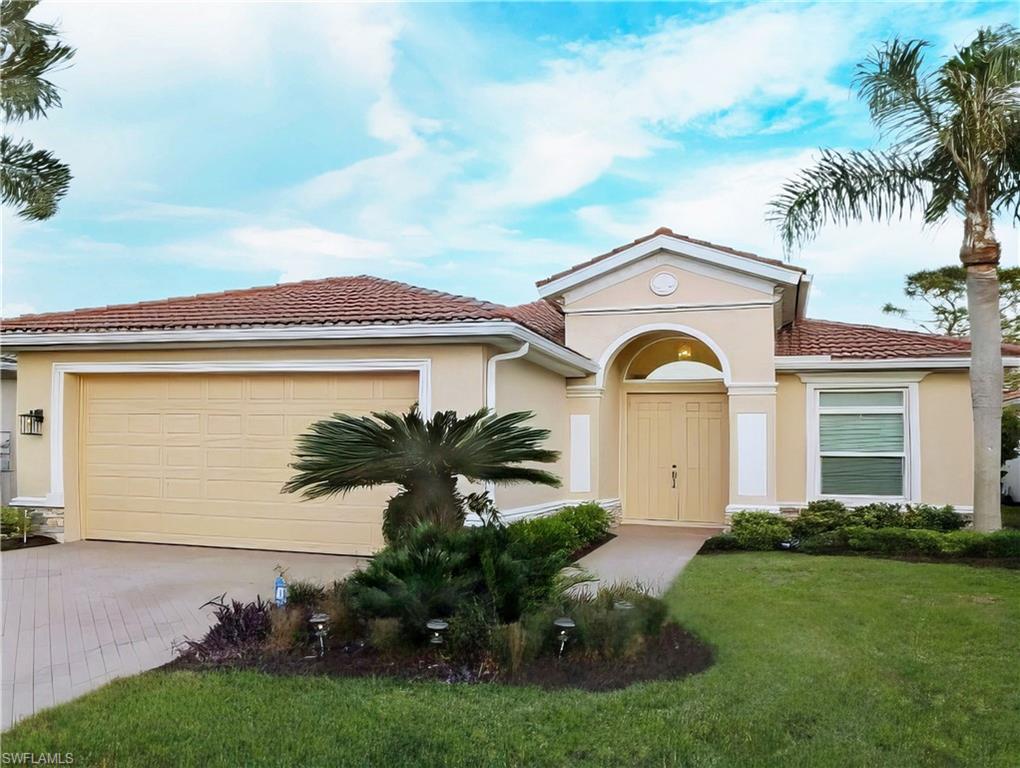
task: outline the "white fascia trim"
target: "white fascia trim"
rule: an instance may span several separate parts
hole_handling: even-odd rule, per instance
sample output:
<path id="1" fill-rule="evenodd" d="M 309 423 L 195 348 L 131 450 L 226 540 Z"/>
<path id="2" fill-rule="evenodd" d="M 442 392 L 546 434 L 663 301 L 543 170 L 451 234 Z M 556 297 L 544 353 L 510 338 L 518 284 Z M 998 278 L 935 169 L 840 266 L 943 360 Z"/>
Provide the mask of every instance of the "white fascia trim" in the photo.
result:
<path id="1" fill-rule="evenodd" d="M 0 337 L 6 347 L 21 349 L 61 346 L 91 346 L 133 344 L 172 344 L 356 340 L 395 339 L 451 340 L 461 338 L 474 341 L 482 337 L 508 337 L 531 345 L 532 351 L 559 363 L 559 367 L 571 370 L 576 375 L 586 375 L 596 372 L 597 366 L 592 360 L 562 346 L 517 323 L 506 321 L 481 321 L 475 322 L 316 326 L 273 326 L 98 332 L 32 332 L 16 331 L 4 332 Z"/>
<path id="2" fill-rule="evenodd" d="M 789 285 L 797 285 L 803 273 L 798 270 L 772 265 L 663 234 L 632 246 L 586 267 L 581 268 L 539 287 L 539 295 L 544 298 L 562 293 L 566 290 L 660 250 L 668 251 L 729 269 L 761 277 L 765 279 Z"/>
<path id="3" fill-rule="evenodd" d="M 336 360 L 319 360 L 219 361 L 182 361 L 57 363 L 52 364 L 49 438 L 50 458 L 50 490 L 46 497 L 47 503 L 38 506 L 64 507 L 64 480 L 63 449 L 65 384 L 66 374 L 169 373 L 295 373 L 404 371 L 418 373 L 418 404 L 423 413 L 432 414 L 431 359 L 370 359 Z"/>
<path id="4" fill-rule="evenodd" d="M 840 359 L 834 360 L 829 356 L 780 356 L 775 358 L 775 367 L 777 371 L 788 371 L 792 372 L 811 371 L 903 370 L 916 369 L 968 369 L 970 365 L 970 357 L 893 358 L 887 359 Z M 1009 368 L 1020 367 L 1020 357 L 1003 357 L 1003 366 Z"/>

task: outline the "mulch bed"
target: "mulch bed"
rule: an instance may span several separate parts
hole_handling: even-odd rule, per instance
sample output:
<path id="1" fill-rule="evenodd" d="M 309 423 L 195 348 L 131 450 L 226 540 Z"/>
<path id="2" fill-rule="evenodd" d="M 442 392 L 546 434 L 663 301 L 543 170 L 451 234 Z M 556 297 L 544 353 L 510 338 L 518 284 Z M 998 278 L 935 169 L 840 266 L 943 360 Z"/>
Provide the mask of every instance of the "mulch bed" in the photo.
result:
<path id="1" fill-rule="evenodd" d="M 329 649 L 323 658 L 304 659 L 294 654 L 253 654 L 219 663 L 201 662 L 181 656 L 161 668 L 166 670 L 189 669 L 250 669 L 278 675 L 321 675 L 347 678 L 364 677 L 385 677 L 411 681 L 436 681 L 450 683 L 492 683 L 522 686 L 536 686 L 546 689 L 579 689 L 594 692 L 619 690 L 637 682 L 678 679 L 706 670 L 714 661 L 712 649 L 693 634 L 673 622 L 664 626 L 658 637 L 650 640 L 643 651 L 631 658 L 606 661 L 571 655 L 569 647 L 562 658 L 542 657 L 529 662 L 512 677 L 503 673 L 491 659 L 472 664 L 455 664 L 444 658 L 441 652 L 429 647 L 415 654 L 396 655 L 380 653 L 363 644 Z"/>
<path id="2" fill-rule="evenodd" d="M 54 539 L 46 536 L 38 535 L 30 535 L 24 543 L 20 536 L 8 539 L 4 539 L 0 540 L 0 551 L 6 551 L 36 547 L 45 546 L 59 543 Z"/>

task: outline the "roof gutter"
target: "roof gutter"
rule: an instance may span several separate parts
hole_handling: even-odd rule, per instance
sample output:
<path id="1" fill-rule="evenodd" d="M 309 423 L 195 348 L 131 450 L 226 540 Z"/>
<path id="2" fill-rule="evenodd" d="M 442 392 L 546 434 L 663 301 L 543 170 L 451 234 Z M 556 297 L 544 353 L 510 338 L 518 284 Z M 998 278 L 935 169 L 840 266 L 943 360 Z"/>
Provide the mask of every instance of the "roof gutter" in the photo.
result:
<path id="1" fill-rule="evenodd" d="M 484 343 L 496 339 L 510 339 L 529 346 L 529 355 L 539 364 L 569 377 L 587 376 L 598 370 L 597 363 L 517 323 L 510 321 L 465 321 L 467 322 L 313 326 L 301 325 L 123 331 L 4 331 L 0 336 L 5 349 L 16 350 L 119 347 L 129 345 L 202 345 L 346 341 L 356 343 L 397 340 L 413 343 L 427 343 L 437 341 Z"/>

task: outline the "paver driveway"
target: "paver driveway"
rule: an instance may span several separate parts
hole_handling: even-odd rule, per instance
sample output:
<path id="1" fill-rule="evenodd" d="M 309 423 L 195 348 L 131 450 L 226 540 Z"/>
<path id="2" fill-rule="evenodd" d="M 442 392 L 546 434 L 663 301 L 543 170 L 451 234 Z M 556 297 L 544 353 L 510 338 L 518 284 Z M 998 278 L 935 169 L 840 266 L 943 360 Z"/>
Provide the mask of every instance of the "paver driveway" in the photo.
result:
<path id="1" fill-rule="evenodd" d="M 199 638 L 211 623 L 212 609 L 199 606 L 220 593 L 246 601 L 258 594 L 271 598 L 275 564 L 288 568 L 288 577 L 327 582 L 351 572 L 362 560 L 354 557 L 89 541 L 6 552 L 0 558 L 2 577 L 2 649 L 0 653 L 0 729 L 6 730 L 13 722 L 43 708 L 74 698 L 115 678 L 159 666 L 172 658 L 174 644 L 185 637 Z"/>

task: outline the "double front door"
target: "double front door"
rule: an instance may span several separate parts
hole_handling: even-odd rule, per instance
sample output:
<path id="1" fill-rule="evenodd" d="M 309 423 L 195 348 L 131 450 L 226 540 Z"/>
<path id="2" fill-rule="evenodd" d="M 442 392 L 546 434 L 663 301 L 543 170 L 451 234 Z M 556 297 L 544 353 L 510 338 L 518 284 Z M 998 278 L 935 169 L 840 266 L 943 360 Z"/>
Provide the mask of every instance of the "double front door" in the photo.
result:
<path id="1" fill-rule="evenodd" d="M 727 397 L 722 394 L 636 394 L 627 394 L 627 437 L 625 517 L 629 519 L 702 523 L 719 523 L 723 522 L 728 491 Z"/>

